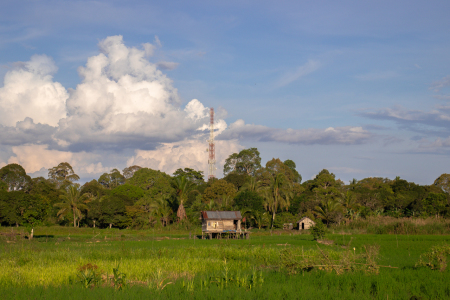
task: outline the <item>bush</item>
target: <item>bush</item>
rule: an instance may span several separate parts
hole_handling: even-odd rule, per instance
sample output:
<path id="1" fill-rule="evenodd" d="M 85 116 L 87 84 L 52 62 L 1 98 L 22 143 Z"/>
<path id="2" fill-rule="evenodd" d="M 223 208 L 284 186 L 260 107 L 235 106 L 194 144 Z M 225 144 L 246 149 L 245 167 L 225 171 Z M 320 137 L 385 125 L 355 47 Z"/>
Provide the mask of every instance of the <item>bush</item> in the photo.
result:
<path id="1" fill-rule="evenodd" d="M 314 240 L 323 239 L 325 236 L 327 232 L 327 228 L 323 222 L 319 221 L 317 221 L 316 225 L 315 225 L 310 229 L 311 231 L 311 235 L 313 235 Z"/>

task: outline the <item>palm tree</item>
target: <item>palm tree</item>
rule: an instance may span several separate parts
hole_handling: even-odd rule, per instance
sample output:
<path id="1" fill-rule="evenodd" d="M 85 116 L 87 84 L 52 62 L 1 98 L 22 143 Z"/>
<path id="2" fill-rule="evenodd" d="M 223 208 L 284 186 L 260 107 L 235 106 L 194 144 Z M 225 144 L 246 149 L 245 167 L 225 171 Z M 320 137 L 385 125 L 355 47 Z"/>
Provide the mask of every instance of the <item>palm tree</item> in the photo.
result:
<path id="1" fill-rule="evenodd" d="M 88 210 L 88 207 L 81 201 L 86 197 L 80 195 L 80 191 L 77 185 L 71 185 L 65 192 L 63 195 L 60 195 L 60 198 L 64 201 L 60 203 L 54 204 L 55 207 L 60 208 L 57 214 L 60 219 L 69 214 L 69 213 L 73 213 L 74 227 L 76 227 L 76 222 L 78 218 L 80 219 L 82 218 L 82 214 L 81 210 Z"/>
<path id="2" fill-rule="evenodd" d="M 258 192 L 261 190 L 262 186 L 261 187 L 261 182 L 256 179 L 257 178 L 252 176 L 241 188 L 240 190 L 243 191 L 247 190 L 248 191 Z"/>
<path id="3" fill-rule="evenodd" d="M 267 212 L 262 213 L 262 212 L 256 210 L 252 211 L 251 219 L 253 219 L 260 230 L 262 226 L 264 226 L 268 225 L 269 221 L 269 217 Z"/>
<path id="4" fill-rule="evenodd" d="M 322 202 L 319 206 L 315 206 L 314 212 L 317 216 L 323 220 L 325 220 L 328 225 L 333 216 L 336 212 L 342 211 L 342 204 L 337 201 L 333 200 L 330 200 Z"/>
<path id="5" fill-rule="evenodd" d="M 159 217 L 162 222 L 162 226 L 167 226 L 169 219 L 169 218 L 173 211 L 172 210 L 169 204 L 168 200 L 169 196 L 163 195 L 154 200 L 151 206 L 154 209 L 153 212 L 155 216 Z"/>
<path id="6" fill-rule="evenodd" d="M 269 186 L 265 188 L 263 196 L 265 200 L 264 205 L 266 210 L 272 213 L 272 223 L 271 228 L 273 228 L 274 221 L 276 212 L 278 208 L 285 209 L 289 208 L 290 204 L 290 199 L 293 198 L 292 185 L 287 178 L 284 173 L 279 173 L 270 178 Z"/>
<path id="7" fill-rule="evenodd" d="M 194 183 L 190 181 L 185 177 L 187 176 L 179 176 L 181 177 L 177 177 L 174 183 L 176 191 L 179 201 L 179 206 L 177 212 L 177 216 L 179 220 L 182 220 L 186 218 L 186 214 L 185 210 L 184 205 L 188 197 L 189 193 L 194 192 L 199 192 L 193 189 L 195 184 Z"/>
<path id="8" fill-rule="evenodd" d="M 349 218 L 353 219 L 357 213 L 359 209 L 360 205 L 358 204 L 354 195 L 349 191 L 348 190 L 344 197 L 340 199 L 340 203 L 347 214 Z"/>

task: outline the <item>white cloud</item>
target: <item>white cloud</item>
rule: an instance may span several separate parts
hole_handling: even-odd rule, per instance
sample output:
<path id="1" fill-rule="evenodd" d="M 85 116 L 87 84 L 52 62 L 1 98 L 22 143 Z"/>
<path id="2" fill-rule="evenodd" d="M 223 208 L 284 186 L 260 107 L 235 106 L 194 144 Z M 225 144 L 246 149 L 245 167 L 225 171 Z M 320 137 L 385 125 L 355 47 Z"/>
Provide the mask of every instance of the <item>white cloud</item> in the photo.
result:
<path id="1" fill-rule="evenodd" d="M 277 81 L 276 87 L 282 87 L 288 85 L 293 82 L 304 76 L 305 76 L 315 71 L 321 66 L 320 62 L 313 60 L 308 60 L 307 63 L 297 68 L 295 71 L 287 73 Z"/>
<path id="2" fill-rule="evenodd" d="M 151 151 L 137 150 L 135 151 L 135 155 L 127 161 L 127 166 L 136 165 L 161 170 L 171 175 L 176 169 L 189 167 L 198 170 L 203 170 L 206 177 L 207 175 L 208 166 L 207 159 L 207 145 L 204 141 L 198 140 L 187 140 L 179 142 L 163 144 L 156 149 Z M 226 158 L 233 153 L 240 152 L 244 147 L 240 145 L 237 140 L 229 140 L 227 141 L 216 141 L 216 164 L 217 170 L 216 174 L 221 178 L 224 163 Z"/>
<path id="3" fill-rule="evenodd" d="M 29 173 L 34 173 L 44 168 L 48 169 L 58 165 L 60 162 L 69 162 L 79 175 L 87 173 L 97 173 L 106 172 L 109 168 L 103 168 L 101 162 L 97 162 L 102 158 L 100 155 L 92 153 L 82 152 L 75 153 L 66 151 L 50 150 L 47 145 L 36 145 L 28 144 L 24 145 L 11 147 L 15 156 L 10 157 L 7 164 L 14 163 L 20 164 Z"/>
<path id="4" fill-rule="evenodd" d="M 7 126 L 14 126 L 17 122 L 22 121 L 27 117 L 31 118 L 37 123 L 47 124 L 53 126 L 57 126 L 59 120 L 66 116 L 65 103 L 68 97 L 66 89 L 59 83 L 53 82 L 52 75 L 56 72 L 57 68 L 52 59 L 44 55 L 33 55 L 29 62 L 17 63 L 14 65 L 13 69 L 6 73 L 4 80 L 4 85 L 0 90 L 0 123 Z"/>
<path id="5" fill-rule="evenodd" d="M 158 68 L 159 68 L 163 70 L 172 70 L 178 67 L 179 63 L 174 62 L 162 61 L 157 63 Z"/>
<path id="6" fill-rule="evenodd" d="M 361 127 L 353 127 L 349 126 L 345 127 L 330 127 L 324 130 L 312 128 L 308 129 L 280 129 L 272 128 L 260 125 L 247 124 L 242 120 L 238 120 L 231 124 L 228 129 L 218 136 L 218 139 L 243 139 L 270 142 L 276 142 L 311 145 L 312 144 L 358 144 L 368 141 L 373 135 Z"/>

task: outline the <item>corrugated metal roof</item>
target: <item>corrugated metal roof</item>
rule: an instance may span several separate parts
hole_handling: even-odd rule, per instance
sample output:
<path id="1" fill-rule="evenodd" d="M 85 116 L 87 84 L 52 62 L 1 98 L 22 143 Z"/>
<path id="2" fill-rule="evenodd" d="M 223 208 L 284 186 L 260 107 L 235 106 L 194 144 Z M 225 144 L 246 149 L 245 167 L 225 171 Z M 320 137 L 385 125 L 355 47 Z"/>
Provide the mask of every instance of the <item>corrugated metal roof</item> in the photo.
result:
<path id="1" fill-rule="evenodd" d="M 242 219 L 242 217 L 240 211 L 202 211 L 202 215 L 203 219 L 220 219 L 225 220 L 223 219 L 233 220 Z"/>

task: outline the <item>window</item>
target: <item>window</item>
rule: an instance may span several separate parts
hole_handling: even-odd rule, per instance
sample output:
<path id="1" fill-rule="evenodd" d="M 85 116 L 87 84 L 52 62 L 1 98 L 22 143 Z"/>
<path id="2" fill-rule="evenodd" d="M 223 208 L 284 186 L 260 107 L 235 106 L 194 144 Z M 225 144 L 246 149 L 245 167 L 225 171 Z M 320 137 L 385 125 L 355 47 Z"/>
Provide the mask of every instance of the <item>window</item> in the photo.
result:
<path id="1" fill-rule="evenodd" d="M 208 222 L 208 226 L 211 226 L 211 222 Z"/>

